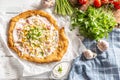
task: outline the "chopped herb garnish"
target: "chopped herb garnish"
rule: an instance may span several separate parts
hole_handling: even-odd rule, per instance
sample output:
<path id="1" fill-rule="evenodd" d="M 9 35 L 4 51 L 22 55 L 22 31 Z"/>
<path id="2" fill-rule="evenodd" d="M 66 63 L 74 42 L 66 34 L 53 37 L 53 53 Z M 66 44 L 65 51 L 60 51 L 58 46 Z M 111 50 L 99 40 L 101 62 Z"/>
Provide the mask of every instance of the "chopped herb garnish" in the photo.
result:
<path id="1" fill-rule="evenodd" d="M 45 53 L 41 52 L 41 55 L 44 56 L 44 54 Z"/>
<path id="2" fill-rule="evenodd" d="M 62 68 L 63 67 L 59 66 L 58 71 L 59 72 L 61 73 L 62 72 Z"/>
<path id="3" fill-rule="evenodd" d="M 41 36 L 41 31 L 38 27 L 34 27 L 30 29 L 27 34 L 27 39 L 31 39 L 34 40 L 38 39 L 39 36 Z"/>

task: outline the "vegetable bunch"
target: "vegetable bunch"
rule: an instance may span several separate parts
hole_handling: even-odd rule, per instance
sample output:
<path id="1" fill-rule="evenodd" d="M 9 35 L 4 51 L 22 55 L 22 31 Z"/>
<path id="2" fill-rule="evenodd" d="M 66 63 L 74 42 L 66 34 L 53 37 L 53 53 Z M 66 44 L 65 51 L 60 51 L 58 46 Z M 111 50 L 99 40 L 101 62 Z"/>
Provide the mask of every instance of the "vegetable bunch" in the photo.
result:
<path id="1" fill-rule="evenodd" d="M 84 12 L 80 10 L 76 10 L 74 14 L 71 18 L 71 23 L 73 27 L 73 28 L 78 27 L 79 27 L 79 33 L 84 36 L 89 38 L 92 39 L 98 40 L 104 37 L 107 37 L 109 32 L 113 29 L 113 27 L 117 24 L 115 18 L 114 19 L 113 14 L 110 10 L 109 12 L 105 9 L 103 9 L 103 7 L 97 9 L 91 6 L 90 5 L 86 12 Z"/>
<path id="2" fill-rule="evenodd" d="M 98 8 L 105 4 L 109 4 L 113 5 L 115 9 L 120 9 L 120 0 L 94 0 L 94 6 Z"/>
<path id="3" fill-rule="evenodd" d="M 56 3 L 54 12 L 57 14 L 65 16 L 67 15 L 71 15 L 73 13 L 73 9 L 69 2 L 67 1 L 69 0 L 56 0 Z"/>

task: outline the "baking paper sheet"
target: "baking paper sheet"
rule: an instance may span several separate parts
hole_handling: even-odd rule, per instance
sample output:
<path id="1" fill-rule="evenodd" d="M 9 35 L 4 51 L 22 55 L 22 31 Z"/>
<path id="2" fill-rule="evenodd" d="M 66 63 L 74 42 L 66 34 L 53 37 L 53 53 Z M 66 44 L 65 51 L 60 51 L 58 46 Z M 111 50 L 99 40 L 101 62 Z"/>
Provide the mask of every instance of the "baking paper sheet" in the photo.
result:
<path id="1" fill-rule="evenodd" d="M 22 65 L 24 69 L 23 72 L 23 76 L 30 76 L 39 74 L 49 71 L 51 71 L 55 64 L 59 63 L 57 62 L 50 63 L 48 64 L 49 63 L 45 64 L 41 64 L 29 62 L 19 58 L 16 54 L 15 52 L 8 48 L 7 41 L 7 31 L 9 26 L 8 24 L 11 18 L 12 17 L 20 13 L 21 12 L 32 9 L 40 9 L 40 0 L 36 2 L 35 1 L 29 2 L 32 0 L 28 1 L 29 3 L 29 7 L 28 7 L 24 5 L 22 5 L 22 7 L 17 6 L 19 5 L 15 6 L 12 6 L 11 11 L 10 8 L 6 8 L 6 11 L 4 11 L 0 12 L 0 17 L 1 31 L 0 31 L 3 41 L 3 43 L 6 47 L 12 56 L 14 56 Z M 79 39 L 76 35 L 76 32 L 71 32 L 69 28 L 70 28 L 70 17 L 68 16 L 64 17 L 55 15 L 53 15 L 53 10 L 52 8 L 50 9 L 42 9 L 47 12 L 52 15 L 54 19 L 55 18 L 58 23 L 59 27 L 64 27 L 65 29 L 65 31 L 69 41 L 69 44 L 68 49 L 66 53 L 63 57 L 61 61 L 70 61 L 77 57 L 85 48 L 80 39 L 80 37 Z M 26 5 L 28 5 L 27 2 Z"/>

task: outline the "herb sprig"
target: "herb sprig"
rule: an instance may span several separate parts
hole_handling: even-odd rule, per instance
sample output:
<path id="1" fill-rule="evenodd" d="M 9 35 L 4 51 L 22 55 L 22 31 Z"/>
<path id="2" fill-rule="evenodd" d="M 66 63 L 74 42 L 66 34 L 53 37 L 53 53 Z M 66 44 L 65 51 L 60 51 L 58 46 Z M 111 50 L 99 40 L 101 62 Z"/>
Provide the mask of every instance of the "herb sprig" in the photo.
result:
<path id="1" fill-rule="evenodd" d="M 115 18 L 113 17 L 113 13 L 110 11 L 108 11 L 102 7 L 98 9 L 97 7 L 97 9 L 91 6 L 88 7 L 90 8 L 86 9 L 88 10 L 84 12 L 80 10 L 76 9 L 74 14 L 71 18 L 71 22 L 73 30 L 75 27 L 79 27 L 79 33 L 85 37 L 95 40 L 98 40 L 104 37 L 107 37 L 109 32 L 111 32 L 114 26 L 117 24 Z"/>
<path id="2" fill-rule="evenodd" d="M 63 67 L 59 66 L 58 71 L 59 72 L 61 73 L 62 72 L 62 68 Z"/>

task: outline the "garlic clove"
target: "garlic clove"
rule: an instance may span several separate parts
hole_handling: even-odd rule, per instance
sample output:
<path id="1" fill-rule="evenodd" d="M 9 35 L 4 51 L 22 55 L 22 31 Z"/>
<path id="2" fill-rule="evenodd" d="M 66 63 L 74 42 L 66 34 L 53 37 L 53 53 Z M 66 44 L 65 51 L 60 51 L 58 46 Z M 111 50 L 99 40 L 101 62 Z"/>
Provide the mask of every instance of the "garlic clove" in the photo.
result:
<path id="1" fill-rule="evenodd" d="M 45 8 L 53 7 L 55 4 L 55 0 L 43 0 L 42 2 L 42 6 Z"/>
<path id="2" fill-rule="evenodd" d="M 96 57 L 98 55 L 90 50 L 86 50 L 82 52 L 84 53 L 83 54 L 86 59 L 91 59 Z"/>
<path id="3" fill-rule="evenodd" d="M 104 51 L 106 51 L 109 47 L 109 45 L 107 41 L 103 40 L 99 40 L 97 44 L 98 49 L 103 52 Z"/>

